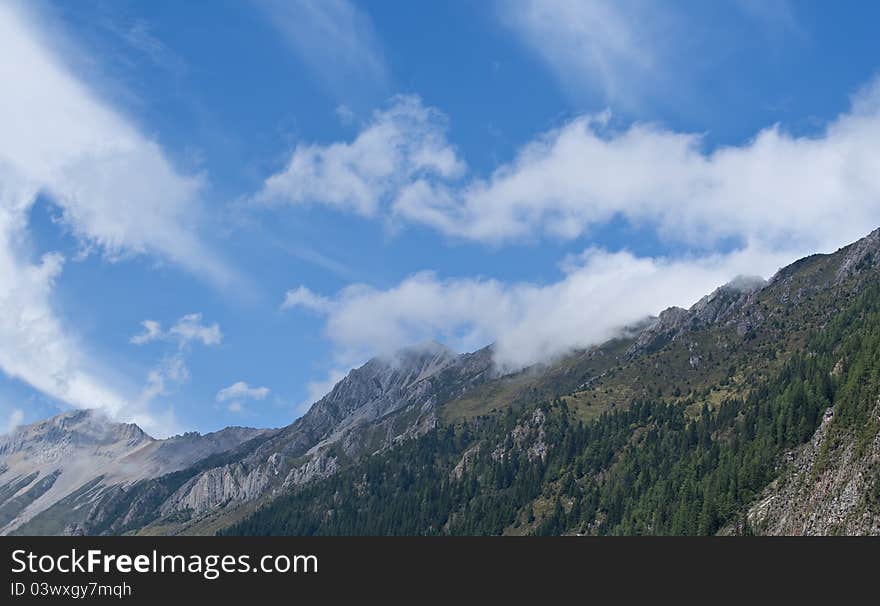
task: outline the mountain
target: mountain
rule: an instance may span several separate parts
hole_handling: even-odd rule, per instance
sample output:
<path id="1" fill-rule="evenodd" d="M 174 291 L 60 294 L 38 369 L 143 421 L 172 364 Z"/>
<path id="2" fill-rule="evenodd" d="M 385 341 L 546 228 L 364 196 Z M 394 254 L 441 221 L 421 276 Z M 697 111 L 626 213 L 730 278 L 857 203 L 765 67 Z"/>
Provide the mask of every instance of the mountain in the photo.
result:
<path id="1" fill-rule="evenodd" d="M 151 457 L 149 449 L 172 448 L 131 426 L 115 426 L 104 442 L 83 429 L 82 448 L 96 461 L 89 472 L 42 462 L 43 442 L 71 432 L 50 429 L 58 418 L 20 430 L 0 445 L 0 513 L 13 521 L 4 530 L 24 533 L 299 534 L 879 534 L 880 528 L 880 232 L 829 255 L 812 255 L 778 271 L 769 281 L 744 276 L 716 289 L 687 309 L 671 308 L 622 332 L 618 338 L 518 372 L 504 374 L 493 365 L 491 347 L 460 356 L 433 342 L 372 360 L 352 371 L 292 425 L 191 453 L 188 441 L 179 456 Z M 51 489 L 64 478 L 64 489 Z"/>
<path id="2" fill-rule="evenodd" d="M 878 534 L 880 525 L 880 230 L 831 255 L 813 255 L 782 269 L 769 282 L 743 277 L 714 291 L 687 309 L 669 309 L 612 342 L 571 355 L 549 366 L 491 380 L 440 406 L 441 425 L 424 435 L 273 500 L 223 531 L 233 534 Z"/>
<path id="3" fill-rule="evenodd" d="M 211 455 L 231 450 L 250 440 L 269 433 L 264 430 L 233 427 L 209 434 L 188 433 L 164 440 L 153 439 L 134 424 L 113 423 L 94 411 L 78 410 L 20 428 L 0 438 L 0 533 L 9 533 L 25 525 L 31 531 L 44 530 L 55 533 L 74 530 L 89 506 L 111 492 L 145 479 L 163 475 L 188 467 Z"/>
<path id="4" fill-rule="evenodd" d="M 160 532 L 204 532 L 250 510 L 253 505 L 271 499 L 300 485 L 333 475 L 340 469 L 404 440 L 417 437 L 436 428 L 439 404 L 494 376 L 491 351 L 486 349 L 470 354 L 457 355 L 439 344 L 432 343 L 404 350 L 391 357 L 373 359 L 351 372 L 299 419 L 241 459 L 200 471 L 176 489 L 162 504 L 156 523 Z"/>
<path id="5" fill-rule="evenodd" d="M 37 514 L 17 531 L 27 533 L 60 532 L 58 520 L 63 520 L 66 531 L 90 533 L 158 532 L 162 533 L 209 532 L 249 512 L 251 508 L 299 485 L 330 476 L 342 468 L 404 440 L 422 435 L 438 426 L 438 404 L 455 397 L 496 376 L 490 348 L 459 356 L 435 342 L 401 350 L 393 356 L 373 359 L 350 373 L 291 426 L 208 453 L 197 459 L 159 469 L 138 468 L 138 472 L 112 481 L 112 488 L 90 496 L 84 506 L 76 505 L 76 515 L 70 516 L 71 506 L 66 502 Z M 24 443 L 30 434 L 22 430 L 13 439 Z M 114 460 L 108 468 L 129 464 Z"/>

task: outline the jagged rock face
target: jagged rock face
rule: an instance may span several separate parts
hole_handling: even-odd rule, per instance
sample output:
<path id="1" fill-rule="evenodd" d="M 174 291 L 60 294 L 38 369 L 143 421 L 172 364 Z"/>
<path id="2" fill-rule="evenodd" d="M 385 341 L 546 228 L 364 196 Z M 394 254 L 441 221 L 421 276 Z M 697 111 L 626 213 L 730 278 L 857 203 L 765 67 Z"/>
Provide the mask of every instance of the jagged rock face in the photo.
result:
<path id="1" fill-rule="evenodd" d="M 837 282 L 858 274 L 879 262 L 878 253 L 880 253 L 880 229 L 877 229 L 867 236 L 843 249 L 844 257 L 836 273 L 835 278 Z"/>
<path id="2" fill-rule="evenodd" d="M 492 363 L 491 348 L 458 356 L 438 344 L 407 349 L 392 357 L 374 359 L 350 373 L 300 419 L 260 445 L 240 460 L 200 472 L 178 488 L 162 505 L 163 516 L 185 511 L 197 516 L 224 510 L 258 498 L 270 498 L 304 483 L 325 478 L 362 457 L 382 450 L 401 440 L 415 438 L 437 425 L 437 406 L 465 393 L 474 386 L 499 375 Z M 797 271 L 783 270 L 769 282 L 756 278 L 741 277 L 715 290 L 688 309 L 670 308 L 646 324 L 633 329 L 634 342 L 623 357 L 630 359 L 661 347 L 694 331 L 713 325 L 731 326 L 740 339 L 761 328 L 765 321 L 761 306 L 756 304 L 772 288 L 771 297 L 808 296 Z M 878 245 L 870 236 L 867 243 L 859 243 L 839 252 L 840 266 L 850 272 L 863 265 Z M 695 369 L 702 364 L 701 352 L 694 350 L 689 353 L 689 365 Z"/>
<path id="3" fill-rule="evenodd" d="M 830 285 L 834 285 L 880 264 L 880 228 L 858 241 L 841 249 L 830 258 L 836 262 L 831 283 L 826 285 L 822 280 L 805 283 L 795 280 L 806 265 L 817 260 L 828 260 L 826 255 L 814 255 L 800 260 L 781 270 L 768 281 L 752 276 L 740 276 L 699 300 L 687 310 L 676 307 L 667 308 L 637 333 L 634 342 L 624 355 L 624 359 L 632 359 L 647 352 L 653 351 L 679 338 L 686 332 L 716 324 L 728 324 L 734 326 L 740 338 L 761 327 L 765 320 L 763 312 L 754 304 L 767 292 L 772 290 L 780 302 L 797 304 L 812 292 Z"/>
<path id="4" fill-rule="evenodd" d="M 455 364 L 457 356 L 445 347 L 433 343 L 423 347 L 408 349 L 391 358 L 374 358 L 359 368 L 352 371 L 335 386 L 330 393 L 314 404 L 299 422 L 291 427 L 292 432 L 319 438 L 321 442 L 335 441 L 351 426 L 373 421 L 414 403 L 424 404 L 435 402 L 437 395 L 437 379 L 442 372 Z M 297 448 L 311 448 L 316 444 L 310 444 L 308 440 L 300 439 L 293 442 L 294 448 L 287 452 L 297 456 Z"/>
<path id="5" fill-rule="evenodd" d="M 740 276 L 701 299 L 688 309 L 672 307 L 663 311 L 637 334 L 635 341 L 625 354 L 625 359 L 631 359 L 646 352 L 657 349 L 663 345 L 678 338 L 687 331 L 704 328 L 713 324 L 736 322 L 738 332 L 741 337 L 763 320 L 758 311 L 755 315 L 748 314 L 748 309 L 760 291 L 766 287 L 769 283 L 758 277 Z"/>
<path id="6" fill-rule="evenodd" d="M 334 474 L 346 464 L 386 448 L 401 440 L 415 438 L 437 425 L 436 407 L 444 401 L 462 393 L 475 384 L 496 376 L 490 347 L 468 354 L 458 355 L 441 345 L 432 343 L 403 350 L 394 356 L 375 358 L 351 372 L 301 418 L 265 442 L 240 461 L 202 471 L 178 488 L 161 506 L 162 515 L 184 512 L 195 517 L 259 498 L 269 498 L 298 485 Z"/>
<path id="7" fill-rule="evenodd" d="M 772 483 L 748 512 L 749 525 L 754 532 L 771 535 L 880 535 L 880 506 L 876 494 L 880 480 L 880 434 L 876 435 L 868 447 L 860 454 L 855 447 L 855 439 L 844 440 L 836 445 L 829 443 L 834 410 L 828 409 L 822 423 L 809 443 L 789 454 L 781 477 Z M 880 419 L 880 402 L 872 414 Z M 822 461 L 820 454 L 825 450 L 828 460 Z"/>
<path id="8" fill-rule="evenodd" d="M 241 464 L 233 464 L 218 468 L 209 469 L 188 482 L 161 506 L 160 511 L 162 515 L 179 510 L 188 510 L 197 514 L 202 513 L 221 503 L 233 500 L 250 500 L 258 497 L 266 490 L 272 470 L 264 470 L 264 473 L 253 473 Z"/>
<path id="9" fill-rule="evenodd" d="M 235 427 L 205 435 L 190 433 L 164 440 L 155 440 L 134 424 L 113 423 L 95 411 L 77 410 L 23 427 L 0 439 L 0 533 L 11 532 L 61 501 L 81 492 L 83 502 L 96 500 L 108 490 L 185 468 L 208 456 L 233 448 L 266 431 Z"/>

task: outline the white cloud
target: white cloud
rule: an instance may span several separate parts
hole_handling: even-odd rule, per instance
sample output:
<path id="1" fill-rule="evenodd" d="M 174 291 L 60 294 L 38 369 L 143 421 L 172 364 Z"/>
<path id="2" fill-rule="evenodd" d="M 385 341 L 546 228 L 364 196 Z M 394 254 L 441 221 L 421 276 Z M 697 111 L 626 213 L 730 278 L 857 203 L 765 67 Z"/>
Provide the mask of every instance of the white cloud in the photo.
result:
<path id="1" fill-rule="evenodd" d="M 442 132 L 421 118 L 398 120 L 395 115 L 422 116 L 439 114 L 411 98 L 388 113 L 380 113 L 353 142 L 298 148 L 288 169 L 269 179 L 261 195 L 299 203 L 322 203 L 365 215 L 384 215 L 395 220 L 428 225 L 452 237 L 496 244 L 545 237 L 573 239 L 615 219 L 655 231 L 663 240 L 709 251 L 732 243 L 780 252 L 833 249 L 861 236 L 880 223 L 880 142 L 880 80 L 873 82 L 855 96 L 851 108 L 813 136 L 796 136 L 774 124 L 744 143 L 705 150 L 702 136 L 638 122 L 620 131 L 609 127 L 609 113 L 579 117 L 536 138 L 486 178 L 459 179 L 464 166 Z M 431 162 L 414 161 L 425 154 Z"/>
<path id="2" fill-rule="evenodd" d="M 0 343 L 0 368 L 9 377 L 23 381 L 38 390 L 56 399 L 81 407 L 102 408 L 112 414 L 120 411 L 126 399 L 111 385 L 100 378 L 103 373 L 87 360 L 78 341 L 67 333 L 52 308 L 51 301 L 54 282 L 62 270 L 64 258 L 56 253 L 46 254 L 35 263 L 29 260 L 25 227 L 31 192 L 16 192 L 14 180 L 4 178 L 7 174 L 0 165 Z"/>
<path id="3" fill-rule="evenodd" d="M 270 390 L 265 387 L 251 387 L 245 382 L 239 381 L 231 385 L 218 391 L 216 398 L 218 402 L 225 402 L 231 400 L 242 400 L 246 399 L 263 400 L 268 395 Z"/>
<path id="4" fill-rule="evenodd" d="M 19 5 L 5 2 L 0 8 L 0 81 L 9 83 L 0 99 L 0 163 L 8 177 L 28 186 L 33 194 L 45 190 L 62 211 L 64 222 L 84 242 L 102 247 L 110 257 L 150 252 L 221 281 L 230 276 L 194 235 L 199 216 L 198 195 L 202 178 L 180 175 L 167 160 L 158 144 L 140 134 L 124 117 L 98 100 L 88 88 L 75 78 L 46 45 L 46 37 L 34 23 L 33 16 L 15 8 Z"/>
<path id="5" fill-rule="evenodd" d="M 511 283 L 477 279 L 441 279 L 431 273 L 416 274 L 384 292 L 359 283 L 330 298 L 302 286 L 287 292 L 282 308 L 301 307 L 325 316 L 327 337 L 336 345 L 340 367 L 435 336 L 466 350 L 496 341 L 498 361 L 514 368 L 606 340 L 625 326 L 671 305 L 685 306 L 739 274 L 770 275 L 775 269 L 808 253 L 831 250 L 859 238 L 880 223 L 880 84 L 874 83 L 854 97 L 852 108 L 814 136 L 794 136 L 773 125 L 742 145 L 705 150 L 700 136 L 637 123 L 622 131 L 610 130 L 608 113 L 578 118 L 537 138 L 487 178 L 458 181 L 435 174 L 423 179 L 404 170 L 394 173 L 366 197 L 370 212 L 428 225 L 452 237 L 492 243 L 550 237 L 571 240 L 617 218 L 652 231 L 679 251 L 671 258 L 644 258 L 592 249 L 582 257 L 565 263 L 563 279 L 551 284 Z M 310 196 L 319 201 L 319 187 Z"/>
<path id="6" fill-rule="evenodd" d="M 220 344 L 223 336 L 217 323 L 206 325 L 202 323 L 202 314 L 198 313 L 192 313 L 184 316 L 173 326 L 169 330 L 169 335 L 177 339 L 181 344 L 185 345 L 195 341 L 199 341 L 206 346 L 212 346 Z"/>
<path id="7" fill-rule="evenodd" d="M 179 347 L 183 348 L 193 342 L 200 342 L 206 346 L 219 345 L 222 341 L 223 336 L 219 326 L 216 322 L 210 325 L 202 323 L 202 313 L 193 313 L 182 316 L 168 331 L 163 331 L 160 323 L 153 320 L 145 320 L 141 322 L 144 331 L 129 338 L 132 344 L 140 345 L 156 341 L 174 341 L 178 343 Z"/>
<path id="8" fill-rule="evenodd" d="M 141 323 L 144 329 L 142 333 L 135 335 L 130 338 L 131 344 L 141 345 L 163 338 L 163 334 L 160 323 L 152 320 L 145 320 Z"/>
<path id="9" fill-rule="evenodd" d="M 239 412 L 243 411 L 245 402 L 249 400 L 264 400 L 268 395 L 270 391 L 268 387 L 250 387 L 245 381 L 239 381 L 227 387 L 219 390 L 216 396 L 217 403 L 228 403 L 227 406 L 231 412 Z"/>
<path id="10" fill-rule="evenodd" d="M 335 94 L 341 97 L 360 94 L 364 91 L 384 88 L 388 77 L 382 50 L 368 15 L 348 0 L 258 0 L 257 4 L 263 7 L 271 21 L 298 55 L 319 79 Z"/>
<path id="11" fill-rule="evenodd" d="M 163 358 L 156 367 L 148 373 L 147 381 L 135 403 L 134 409 L 143 410 L 156 398 L 167 394 L 170 384 L 182 384 L 189 380 L 190 375 L 182 352 L 178 351 Z"/>
<path id="12" fill-rule="evenodd" d="M 628 326 L 671 305 L 688 306 L 713 289 L 742 273 L 758 273 L 766 277 L 792 258 L 758 250 L 746 250 L 703 258 L 671 260 L 636 257 L 626 252 L 611 253 L 594 248 L 564 262 L 562 279 L 549 284 L 520 283 L 508 284 L 493 280 L 471 279 L 440 279 L 431 272 L 419 273 L 384 291 L 358 285 L 342 290 L 325 309 L 327 336 L 336 346 L 340 362 L 352 362 L 372 355 L 388 353 L 411 343 L 438 337 L 460 350 L 471 350 L 495 341 L 497 363 L 512 369 L 544 360 L 609 339 Z"/>
<path id="13" fill-rule="evenodd" d="M 315 293 L 308 288 L 301 285 L 295 289 L 287 291 L 280 309 L 290 309 L 296 307 L 302 307 L 309 310 L 321 313 L 328 311 L 332 304 L 331 300 Z"/>
<path id="14" fill-rule="evenodd" d="M 461 175 L 465 167 L 445 138 L 445 119 L 438 111 L 425 107 L 417 97 L 401 96 L 395 98 L 387 109 L 378 111 L 353 141 L 321 145 L 298 145 L 285 169 L 267 179 L 256 200 L 266 203 L 308 204 L 313 203 L 325 204 L 366 216 L 375 215 L 382 206 L 398 195 L 400 188 L 415 179 L 452 179 Z"/>
<path id="15" fill-rule="evenodd" d="M 198 199 L 202 178 L 178 174 L 156 143 L 140 134 L 128 120 L 99 100 L 64 64 L 49 43 L 58 38 L 43 31 L 31 5 L 4 1 L 0 6 L 0 82 L 4 83 L 0 104 L 0 324 L 0 370 L 54 398 L 83 408 L 100 408 L 116 418 L 128 418 L 132 401 L 107 378 L 110 374 L 88 358 L 82 346 L 58 318 L 52 304 L 53 284 L 65 261 L 59 253 L 48 253 L 35 263 L 28 235 L 28 214 L 40 194 L 45 194 L 60 211 L 62 222 L 86 249 L 101 249 L 110 260 L 146 252 L 218 281 L 228 281 L 229 273 L 193 234 L 200 215 Z"/>
<path id="16" fill-rule="evenodd" d="M 621 132 L 606 132 L 604 119 L 581 117 L 543 136 L 521 150 L 514 161 L 496 170 L 489 179 L 472 181 L 463 189 L 413 182 L 395 204 L 398 214 L 458 237 L 495 242 L 545 235 L 572 239 L 618 216 L 632 224 L 652 226 L 667 240 L 709 247 L 730 238 L 775 249 L 792 247 L 822 250 L 837 247 L 861 236 L 880 223 L 880 171 L 876 171 L 880 148 L 880 86 L 875 82 L 856 96 L 851 111 L 839 117 L 817 136 L 792 136 L 777 125 L 763 130 L 747 143 L 704 152 L 698 135 L 671 131 L 654 125 L 636 124 Z"/>
<path id="17" fill-rule="evenodd" d="M 517 0 L 499 3 L 498 12 L 502 22 L 516 32 L 528 48 L 537 53 L 564 86 L 573 92 L 598 91 L 605 101 L 628 105 L 638 102 L 644 91 L 664 76 L 666 55 L 664 41 L 674 39 L 666 28 L 670 11 L 652 10 L 651 4 L 634 0 Z"/>

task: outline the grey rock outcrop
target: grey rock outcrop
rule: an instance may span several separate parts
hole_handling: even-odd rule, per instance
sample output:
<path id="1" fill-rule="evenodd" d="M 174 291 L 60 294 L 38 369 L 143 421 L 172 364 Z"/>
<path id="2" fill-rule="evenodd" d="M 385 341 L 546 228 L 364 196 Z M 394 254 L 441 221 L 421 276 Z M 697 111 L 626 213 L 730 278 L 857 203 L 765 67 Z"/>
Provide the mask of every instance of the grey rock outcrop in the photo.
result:
<path id="1" fill-rule="evenodd" d="M 688 309 L 670 307 L 651 320 L 638 332 L 634 342 L 624 354 L 625 359 L 631 359 L 648 352 L 658 349 L 667 343 L 677 339 L 690 330 L 702 328 L 715 324 L 729 323 L 735 325 L 739 336 L 744 336 L 764 320 L 763 316 L 759 310 L 752 310 L 751 305 L 759 292 L 767 286 L 768 282 L 759 277 L 751 276 L 739 276 L 701 299 Z M 699 360 L 695 360 L 692 365 L 698 364 Z"/>
<path id="2" fill-rule="evenodd" d="M 779 479 L 775 480 L 748 511 L 749 526 L 758 534 L 779 535 L 880 535 L 880 503 L 877 496 L 880 479 L 880 433 L 876 434 L 866 449 L 858 449 L 854 437 L 841 439 L 832 435 L 833 410 L 829 409 L 811 441 L 789 454 Z M 871 414 L 880 419 L 880 402 Z"/>

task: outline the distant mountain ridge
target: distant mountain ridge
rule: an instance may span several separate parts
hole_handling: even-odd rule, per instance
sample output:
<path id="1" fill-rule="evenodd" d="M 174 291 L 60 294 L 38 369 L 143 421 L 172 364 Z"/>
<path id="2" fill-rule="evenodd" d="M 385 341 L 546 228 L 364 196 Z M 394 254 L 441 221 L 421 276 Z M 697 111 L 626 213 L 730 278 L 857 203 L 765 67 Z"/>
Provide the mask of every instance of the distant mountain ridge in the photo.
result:
<path id="1" fill-rule="evenodd" d="M 226 451 L 268 431 L 234 427 L 208 434 L 189 433 L 163 440 L 154 439 L 134 424 L 111 422 L 96 411 L 76 410 L 19 428 L 0 438 L 0 532 L 9 533 L 84 486 L 91 487 L 90 499 L 96 499 L 107 488 L 117 485 L 127 485 L 143 479 L 159 476 L 188 467 L 207 456 Z"/>

